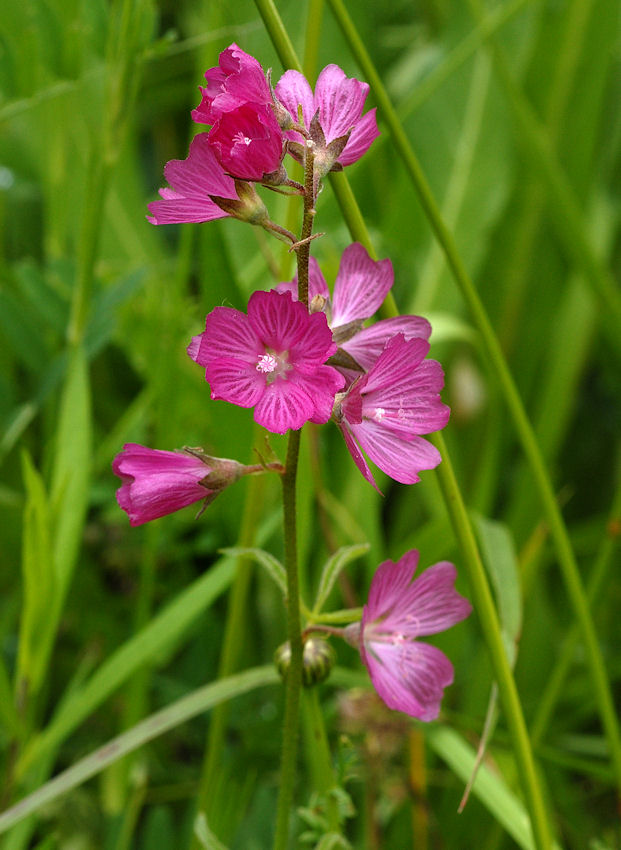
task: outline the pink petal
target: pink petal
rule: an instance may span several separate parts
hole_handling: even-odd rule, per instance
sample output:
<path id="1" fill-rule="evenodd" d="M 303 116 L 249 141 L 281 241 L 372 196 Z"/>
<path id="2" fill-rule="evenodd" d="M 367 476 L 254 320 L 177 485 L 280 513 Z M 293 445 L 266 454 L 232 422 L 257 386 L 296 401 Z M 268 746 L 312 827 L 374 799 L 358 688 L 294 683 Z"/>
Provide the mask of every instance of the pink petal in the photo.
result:
<path id="1" fill-rule="evenodd" d="M 264 345 L 279 353 L 290 349 L 292 345 L 302 338 L 308 329 L 310 317 L 306 308 L 303 304 L 293 300 L 290 293 L 279 294 L 273 291 L 266 292 L 256 290 L 248 301 L 248 318 L 255 333 Z"/>
<path id="2" fill-rule="evenodd" d="M 418 337 L 424 339 L 428 339 L 431 333 L 431 326 L 426 319 L 416 316 L 401 316 L 392 318 L 381 320 L 366 328 L 362 329 L 349 340 L 341 344 L 342 348 L 348 352 L 360 365 L 368 371 L 380 356 L 390 338 L 399 333 L 403 334 L 406 340 Z"/>
<path id="3" fill-rule="evenodd" d="M 293 70 L 288 70 L 281 77 L 275 88 L 276 97 L 289 112 L 295 122 L 299 123 L 298 105 L 302 105 L 303 123 L 308 129 L 316 109 L 311 88 L 307 80 L 300 72 Z"/>
<path id="4" fill-rule="evenodd" d="M 346 166 L 354 163 L 364 155 L 372 143 L 380 134 L 377 124 L 376 115 L 376 109 L 374 108 L 365 113 L 362 117 L 355 125 L 345 147 L 337 160 L 341 165 Z"/>
<path id="5" fill-rule="evenodd" d="M 367 394 L 376 391 L 388 391 L 392 389 L 398 391 L 403 383 L 408 380 L 412 373 L 420 364 L 428 352 L 429 344 L 426 340 L 417 338 L 406 341 L 403 335 L 399 334 L 389 340 L 383 352 L 367 374 L 363 392 Z"/>
<path id="6" fill-rule="evenodd" d="M 359 446 L 378 467 L 395 480 L 405 484 L 417 483 L 420 479 L 418 474 L 421 470 L 434 469 L 441 461 L 441 456 L 435 447 L 420 437 L 416 436 L 406 441 L 377 422 L 366 421 L 359 425 L 352 425 L 351 430 Z"/>
<path id="7" fill-rule="evenodd" d="M 317 294 L 328 300 L 330 295 L 326 282 L 322 274 L 318 263 L 315 257 L 312 255 L 309 259 L 309 303 Z M 274 291 L 281 293 L 288 292 L 292 295 L 294 301 L 298 301 L 298 280 L 297 275 L 289 282 L 283 282 L 274 287 Z"/>
<path id="8" fill-rule="evenodd" d="M 406 641 L 400 644 L 374 642 L 364 645 L 363 660 L 367 667 L 373 684 L 378 694 L 389 707 L 425 721 L 435 720 L 439 713 L 444 688 L 453 682 L 453 666 L 446 656 L 436 647 L 423 643 Z"/>
<path id="9" fill-rule="evenodd" d="M 410 586 L 419 562 L 419 551 L 409 549 L 397 563 L 390 560 L 382 562 L 378 567 L 373 577 L 370 588 L 367 603 L 364 607 L 362 619 L 363 629 L 365 624 L 383 617 L 394 607 L 398 607 L 404 593 Z"/>
<path id="10" fill-rule="evenodd" d="M 319 109 L 321 126 L 328 144 L 333 140 L 347 133 L 356 123 L 360 119 L 369 88 L 367 84 L 353 78 L 348 79 L 342 69 L 336 65 L 330 64 L 321 71 L 316 84 L 314 97 L 315 109 Z"/>
<path id="11" fill-rule="evenodd" d="M 305 387 L 314 400 L 315 411 L 310 420 L 316 424 L 324 424 L 328 422 L 332 415 L 336 393 L 343 387 L 344 377 L 335 369 L 329 366 L 318 366 L 312 376 L 297 375 L 296 380 Z"/>
<path id="12" fill-rule="evenodd" d="M 207 382 L 211 385 L 211 399 L 221 399 L 245 408 L 253 407 L 261 399 L 266 389 L 265 377 L 251 364 L 231 358 L 221 358 L 211 361 L 207 364 L 205 373 Z"/>
<path id="13" fill-rule="evenodd" d="M 315 372 L 319 364 L 323 364 L 330 356 L 336 353 L 337 347 L 332 340 L 332 333 L 329 327 L 324 313 L 318 313 L 310 315 L 306 313 L 308 320 L 307 326 L 296 341 L 291 343 L 289 347 L 289 359 L 299 373 L 308 374 Z M 344 379 L 339 382 L 339 390 L 344 385 Z M 337 373 L 338 377 L 343 378 Z"/>
<path id="14" fill-rule="evenodd" d="M 273 383 L 267 386 L 261 398 L 256 405 L 254 419 L 260 425 L 273 432 L 282 434 L 290 429 L 297 430 L 312 417 L 315 409 L 313 398 L 307 393 L 305 388 L 295 381 L 277 378 Z"/>
<path id="15" fill-rule="evenodd" d="M 472 610 L 471 604 L 454 589 L 457 572 L 454 565 L 448 562 L 440 562 L 427 569 L 418 576 L 405 594 L 399 607 L 399 617 L 402 622 L 406 617 L 410 627 L 409 633 L 412 637 L 430 635 L 447 629 L 469 616 Z"/>
<path id="16" fill-rule="evenodd" d="M 237 198 L 233 179 L 225 174 L 208 141 L 210 133 L 200 133 L 194 137 L 190 145 L 188 157 L 184 160 L 172 160 L 167 163 L 164 169 L 165 178 L 175 191 L 188 198 L 200 198 L 207 199 L 210 194 L 232 199 Z"/>
<path id="17" fill-rule="evenodd" d="M 148 204 L 148 208 L 151 214 L 146 218 L 151 224 L 158 225 L 177 223 L 196 223 L 212 221 L 229 215 L 210 199 L 182 198 L 178 200 L 157 200 Z"/>
<path id="18" fill-rule="evenodd" d="M 350 428 L 344 420 L 339 426 L 347 447 L 357 467 L 365 479 L 381 494 L 379 489 L 364 457 L 358 447 Z"/>
<path id="19" fill-rule="evenodd" d="M 355 320 L 363 320 L 369 318 L 379 309 L 392 285 L 395 280 L 391 260 L 373 261 L 361 243 L 352 243 L 343 252 L 335 284 L 332 306 L 332 319 L 331 324 L 333 329 Z"/>
<path id="20" fill-rule="evenodd" d="M 205 366 L 214 359 L 225 358 L 230 358 L 243 361 L 255 367 L 259 358 L 264 352 L 264 348 L 257 337 L 247 316 L 234 308 L 224 307 L 216 307 L 206 316 L 205 331 L 198 337 L 194 337 L 188 348 L 188 354 L 199 364 Z M 197 341 L 200 336 L 200 342 L 197 349 Z"/>

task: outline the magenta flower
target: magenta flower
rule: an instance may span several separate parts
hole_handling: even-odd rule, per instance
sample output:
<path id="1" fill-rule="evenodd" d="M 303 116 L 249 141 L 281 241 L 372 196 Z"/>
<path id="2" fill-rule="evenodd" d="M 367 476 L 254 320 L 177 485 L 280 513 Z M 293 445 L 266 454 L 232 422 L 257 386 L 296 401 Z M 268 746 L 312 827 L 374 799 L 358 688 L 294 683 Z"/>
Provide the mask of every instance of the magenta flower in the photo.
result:
<path id="1" fill-rule="evenodd" d="M 439 430 L 445 426 L 450 414 L 449 408 L 440 401 L 439 393 L 443 385 L 443 370 L 438 362 L 424 359 L 429 349 L 429 342 L 419 338 L 406 340 L 403 334 L 396 334 L 387 344 L 383 352 L 367 374 L 357 379 L 335 403 L 335 416 L 352 457 L 364 477 L 378 490 L 376 483 L 363 455 L 363 450 L 375 464 L 392 478 L 402 483 L 411 484 L 420 480 L 418 473 L 422 470 L 435 468 L 442 460 L 438 450 L 420 436 Z"/>
<path id="2" fill-rule="evenodd" d="M 248 103 L 268 105 L 272 103 L 271 92 L 264 72 L 259 62 L 253 57 L 243 51 L 237 44 L 233 43 L 219 55 L 219 66 L 205 71 L 207 87 L 200 87 L 202 98 L 200 105 L 192 112 L 192 117 L 196 122 L 213 125 L 226 113 Z"/>
<path id="3" fill-rule="evenodd" d="M 363 608 L 362 621 L 347 628 L 348 639 L 358 643 L 362 660 L 367 668 L 374 688 L 388 707 L 425 721 L 434 720 L 438 716 L 444 688 L 453 683 L 453 666 L 443 652 L 431 645 L 419 642 L 417 638 L 444 631 L 467 617 L 472 612 L 471 604 L 455 590 L 456 569 L 450 562 L 441 562 L 433 565 L 412 581 L 419 559 L 419 552 L 410 549 L 397 563 L 388 560 L 380 564 L 372 580 L 367 604 Z"/>
<path id="4" fill-rule="evenodd" d="M 325 317 L 322 313 L 309 314 L 303 304 L 294 301 L 289 293 L 264 292 L 256 291 L 249 299 L 247 316 L 234 308 L 216 307 L 206 318 L 205 331 L 193 339 L 188 348 L 190 357 L 205 368 L 213 399 L 223 399 L 239 406 L 255 408 L 254 418 L 257 423 L 275 433 L 283 433 L 289 429 L 297 430 L 307 421 L 325 423 L 330 418 L 335 394 L 344 385 L 344 378 L 333 368 L 323 364 L 336 350 Z"/>
<path id="5" fill-rule="evenodd" d="M 317 150 L 316 161 L 321 173 L 325 174 L 336 164 L 343 166 L 349 165 L 358 160 L 368 149 L 379 133 L 374 108 L 362 116 L 364 105 L 369 89 L 369 85 L 353 78 L 349 79 L 338 65 L 331 64 L 323 69 L 318 78 L 314 95 L 308 82 L 299 71 L 287 70 L 280 79 L 275 89 L 277 98 L 290 114 L 293 121 L 298 122 L 298 107 L 301 106 L 304 126 L 314 137 L 317 145 L 318 139 L 312 125 L 314 116 L 318 111 L 318 121 L 324 142 L 323 150 Z M 301 134 L 290 130 L 286 135 L 295 142 L 304 142 Z M 343 147 L 339 140 L 347 141 Z"/>
<path id="6" fill-rule="evenodd" d="M 380 356 L 390 338 L 401 332 L 406 339 L 417 338 L 429 339 L 431 327 L 427 320 L 418 316 L 407 315 L 381 320 L 368 327 L 363 327 L 364 321 L 372 317 L 380 307 L 395 281 L 391 260 L 374 261 L 360 243 L 353 243 L 346 248 L 342 255 L 332 298 L 316 260 L 312 256 L 309 271 L 309 301 L 318 294 L 326 301 L 325 309 L 333 335 L 333 340 L 340 348 L 347 352 L 363 370 L 368 370 Z M 290 282 L 279 284 L 275 290 L 280 292 L 289 290 L 297 300 L 297 278 Z M 343 369 L 343 373 L 351 382 L 357 374 L 349 369 Z"/>
<path id="7" fill-rule="evenodd" d="M 258 223 L 266 217 L 266 209 L 256 194 L 252 195 L 245 191 L 240 198 L 233 179 L 225 173 L 208 142 L 208 133 L 200 133 L 192 141 L 187 159 L 169 161 L 164 168 L 165 177 L 172 187 L 158 190 L 162 198 L 147 205 L 151 214 L 147 219 L 155 225 L 188 222 L 205 222 L 231 215 Z M 224 210 L 220 204 L 213 200 L 216 196 L 228 211 Z"/>
<path id="8" fill-rule="evenodd" d="M 128 514 L 131 526 L 137 526 L 177 511 L 186 506 L 202 500 L 208 505 L 223 488 L 238 478 L 244 467 L 233 460 L 212 458 L 188 451 L 174 452 L 151 449 L 135 443 L 127 443 L 115 458 L 112 465 L 114 473 L 120 477 L 123 483 L 116 493 L 118 504 Z"/>
<path id="9" fill-rule="evenodd" d="M 239 179 L 245 180 L 260 181 L 267 175 L 277 174 L 280 170 L 284 151 L 283 147 L 284 137 L 271 106 L 248 103 L 222 114 L 208 134 L 208 140 L 225 172 Z"/>

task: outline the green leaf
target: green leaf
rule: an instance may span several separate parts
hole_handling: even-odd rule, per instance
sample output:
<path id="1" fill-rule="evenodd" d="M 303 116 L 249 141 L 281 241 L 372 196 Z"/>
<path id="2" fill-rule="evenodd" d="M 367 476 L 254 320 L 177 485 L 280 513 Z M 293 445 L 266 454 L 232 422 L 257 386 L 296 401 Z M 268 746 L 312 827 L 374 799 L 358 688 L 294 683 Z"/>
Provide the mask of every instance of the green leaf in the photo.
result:
<path id="1" fill-rule="evenodd" d="M 109 657 L 83 687 L 78 688 L 74 694 L 59 707 L 50 724 L 28 747 L 18 765 L 18 773 L 23 772 L 32 762 L 57 745 L 124 682 L 139 669 L 176 641 L 179 637 L 231 583 L 234 575 L 234 563 L 227 559 L 220 562 L 188 587 L 144 628 Z"/>
<path id="2" fill-rule="evenodd" d="M 223 702 L 265 685 L 277 684 L 280 680 L 275 668 L 271 665 L 248 670 L 198 689 L 145 719 L 129 730 L 113 739 L 60 774 L 0 815 L 0 833 L 4 832 L 29 815 L 99 773 L 111 764 L 155 738 Z"/>
<path id="3" fill-rule="evenodd" d="M 522 803 L 507 785 L 501 775 L 496 771 L 492 772 L 484 763 L 480 768 L 473 785 L 473 792 L 481 802 L 523 850 L 536 850 L 529 817 Z M 475 763 L 476 755 L 474 750 L 456 731 L 444 726 L 435 724 L 425 727 L 425 737 L 431 748 L 447 763 L 457 776 L 466 781 L 471 774 Z M 554 841 L 551 846 L 556 850 L 561 850 Z"/>
<path id="4" fill-rule="evenodd" d="M 223 553 L 231 557 L 247 557 L 252 559 L 262 566 L 282 591 L 285 597 L 287 593 L 287 588 L 286 571 L 281 562 L 268 552 L 262 549 L 254 547 L 230 547 L 219 550 Z"/>
<path id="5" fill-rule="evenodd" d="M 26 494 L 23 521 L 22 565 L 23 595 L 17 668 L 18 688 L 30 695 L 37 692 L 42 684 L 54 631 L 54 622 L 48 615 L 54 600 L 56 585 L 53 566 L 52 545 L 52 522 L 45 486 L 28 453 L 24 451 L 22 455 L 23 477 Z"/>
<path id="6" fill-rule="evenodd" d="M 317 595 L 313 611 L 315 613 L 319 613 L 327 600 L 333 586 L 341 571 L 353 560 L 360 557 L 368 551 L 370 547 L 368 543 L 362 543 L 338 549 L 327 561 L 323 569 L 319 584 Z"/>
<path id="7" fill-rule="evenodd" d="M 194 834 L 202 846 L 207 850 L 227 850 L 227 848 L 221 843 L 210 829 L 208 825 L 207 819 L 204 813 L 200 812 L 197 816 L 194 823 Z"/>
<path id="8" fill-rule="evenodd" d="M 77 347 L 72 353 L 69 361 L 65 386 L 62 393 L 57 432 L 51 491 L 51 503 L 54 514 L 54 537 L 53 546 L 54 570 L 57 582 L 57 608 L 61 608 L 68 588 L 79 551 L 88 503 L 91 459 L 91 413 L 89 380 L 86 360 L 82 347 Z"/>
<path id="9" fill-rule="evenodd" d="M 478 534 L 482 557 L 493 586 L 497 602 L 504 643 L 511 666 L 515 664 L 518 644 L 522 626 L 522 602 L 519 576 L 513 540 L 508 528 L 502 523 L 479 516 L 474 516 L 474 521 Z"/>

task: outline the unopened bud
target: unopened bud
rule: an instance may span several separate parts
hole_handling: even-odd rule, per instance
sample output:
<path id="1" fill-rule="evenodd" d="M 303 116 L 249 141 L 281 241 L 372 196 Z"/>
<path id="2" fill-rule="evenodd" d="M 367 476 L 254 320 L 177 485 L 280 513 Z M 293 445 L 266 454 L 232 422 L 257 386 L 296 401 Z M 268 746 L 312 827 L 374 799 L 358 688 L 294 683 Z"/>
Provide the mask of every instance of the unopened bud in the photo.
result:
<path id="1" fill-rule="evenodd" d="M 331 645 L 322 638 L 313 637 L 307 639 L 304 644 L 303 653 L 302 682 L 305 687 L 310 687 L 323 681 L 328 677 L 335 661 L 335 654 Z M 284 681 L 289 671 L 291 662 L 291 652 L 290 645 L 288 642 L 281 645 L 275 652 L 274 659 L 277 669 Z"/>

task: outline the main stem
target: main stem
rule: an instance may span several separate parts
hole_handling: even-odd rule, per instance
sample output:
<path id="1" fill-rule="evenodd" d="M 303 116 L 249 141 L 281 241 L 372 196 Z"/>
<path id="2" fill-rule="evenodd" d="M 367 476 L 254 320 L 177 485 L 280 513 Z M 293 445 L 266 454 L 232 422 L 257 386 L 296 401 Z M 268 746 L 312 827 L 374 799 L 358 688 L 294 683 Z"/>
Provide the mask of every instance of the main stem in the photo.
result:
<path id="1" fill-rule="evenodd" d="M 301 630 L 297 552 L 296 482 L 301 431 L 290 431 L 285 471 L 282 477 L 284 541 L 284 558 L 287 577 L 287 634 L 291 652 L 289 669 L 287 673 L 280 786 L 277 809 L 274 850 L 286 850 L 289 833 L 289 818 L 293 800 L 297 749 L 299 732 L 299 717 L 302 676 L 303 648 Z M 297 252 L 298 282 L 298 300 L 308 306 L 308 293 L 310 244 L 314 215 L 314 158 L 312 148 L 307 147 L 305 161 L 305 179 L 304 212 L 300 242 Z"/>

